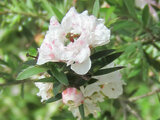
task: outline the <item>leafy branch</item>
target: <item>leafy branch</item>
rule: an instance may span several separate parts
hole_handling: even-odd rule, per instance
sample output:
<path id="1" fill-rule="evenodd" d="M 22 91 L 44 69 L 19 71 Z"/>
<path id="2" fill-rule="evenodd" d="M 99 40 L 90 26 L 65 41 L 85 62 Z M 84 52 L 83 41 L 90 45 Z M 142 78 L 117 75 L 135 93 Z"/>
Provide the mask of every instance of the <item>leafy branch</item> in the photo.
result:
<path id="1" fill-rule="evenodd" d="M 134 102 L 140 99 L 153 95 L 160 92 L 160 89 L 155 89 L 157 90 L 154 90 L 145 94 L 143 94 L 143 95 L 130 98 L 129 99 L 130 102 Z"/>
<path id="2" fill-rule="evenodd" d="M 21 80 L 17 81 L 11 82 L 0 84 L 0 87 L 10 86 L 11 85 L 15 85 L 27 83 L 35 82 L 35 80 Z"/>
<path id="3" fill-rule="evenodd" d="M 24 16 L 36 18 L 40 18 L 44 20 L 49 20 L 47 17 L 41 14 L 35 14 L 27 12 L 20 12 L 8 10 L 4 10 L 6 11 L 0 11 L 0 15 L 13 14 L 23 15 Z"/>

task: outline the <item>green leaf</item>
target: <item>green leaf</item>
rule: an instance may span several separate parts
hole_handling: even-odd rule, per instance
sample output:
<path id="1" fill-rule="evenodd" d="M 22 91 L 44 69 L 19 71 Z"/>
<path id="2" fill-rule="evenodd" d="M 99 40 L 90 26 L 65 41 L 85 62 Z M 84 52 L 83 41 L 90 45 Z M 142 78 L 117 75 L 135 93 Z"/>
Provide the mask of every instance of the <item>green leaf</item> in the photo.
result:
<path id="1" fill-rule="evenodd" d="M 98 17 L 98 15 L 100 8 L 99 4 L 99 0 L 95 0 L 92 13 L 94 16 Z"/>
<path id="2" fill-rule="evenodd" d="M 32 56 L 37 56 L 37 49 L 33 47 L 30 47 L 27 54 L 28 54 Z"/>
<path id="3" fill-rule="evenodd" d="M 36 81 L 34 82 L 54 82 L 56 79 L 53 77 L 49 77 L 47 78 L 43 78 Z"/>
<path id="4" fill-rule="evenodd" d="M 108 8 L 100 8 L 100 13 L 102 14 L 103 13 L 105 18 L 105 22 L 108 22 L 109 19 L 113 13 L 115 9 L 115 7 L 111 6 Z"/>
<path id="5" fill-rule="evenodd" d="M 3 60 L 1 58 L 0 60 L 0 64 L 5 65 L 9 67 L 9 64 Z"/>
<path id="6" fill-rule="evenodd" d="M 47 0 L 40 0 L 42 4 L 42 6 L 44 9 L 45 10 L 48 12 L 49 17 L 50 17 L 54 15 L 54 12 L 51 6 Z"/>
<path id="7" fill-rule="evenodd" d="M 101 59 L 94 62 L 93 62 L 91 70 L 91 72 L 95 72 L 99 70 L 101 68 L 107 65 L 112 62 L 120 56 L 123 52 L 116 52 L 118 53 L 114 53 L 103 58 L 101 58 Z"/>
<path id="8" fill-rule="evenodd" d="M 157 96 L 160 104 L 160 95 L 157 91 Z"/>
<path id="9" fill-rule="evenodd" d="M 92 78 L 86 83 L 91 84 L 92 84 L 98 81 L 98 79 Z"/>
<path id="10" fill-rule="evenodd" d="M 64 16 L 58 9 L 52 6 L 52 8 L 54 12 L 55 15 L 60 22 Z"/>
<path id="11" fill-rule="evenodd" d="M 59 70 L 55 67 L 51 69 L 52 72 L 55 77 L 58 81 L 64 85 L 69 85 L 69 84 L 68 80 L 66 76 L 63 72 L 57 71 Z"/>
<path id="12" fill-rule="evenodd" d="M 31 66 L 25 69 L 21 72 L 19 73 L 16 79 L 18 80 L 22 80 L 30 77 L 37 74 L 47 71 L 47 69 L 43 67 L 39 66 Z"/>
<path id="13" fill-rule="evenodd" d="M 79 107 L 79 111 L 81 115 L 82 119 L 83 120 L 84 120 L 85 116 L 84 118 L 85 114 L 84 116 L 84 108 L 82 103 Z"/>
<path id="14" fill-rule="evenodd" d="M 78 87 L 83 85 L 88 82 L 75 74 L 74 75 L 72 71 L 71 73 L 67 73 L 67 77 L 69 80 L 69 84 L 74 85 L 76 87 Z"/>
<path id="15" fill-rule="evenodd" d="M 53 91 L 54 95 L 57 95 L 60 91 L 62 88 L 64 86 L 57 81 L 55 83 L 54 81 L 53 87 Z"/>
<path id="16" fill-rule="evenodd" d="M 134 0 L 123 0 L 127 8 L 129 13 L 133 18 L 137 19 L 137 15 L 135 11 L 134 4 Z"/>
<path id="17" fill-rule="evenodd" d="M 36 62 L 38 61 L 34 60 L 28 60 L 27 62 L 26 60 L 23 64 L 31 66 L 36 65 Z"/>
<path id="18" fill-rule="evenodd" d="M 119 67 L 115 67 L 103 69 L 99 70 L 92 75 L 95 76 L 107 74 L 121 69 L 125 67 L 121 66 L 117 66 Z"/>
<path id="19" fill-rule="evenodd" d="M 136 69 L 134 70 L 133 70 L 129 73 L 127 77 L 128 79 L 133 77 L 139 74 L 141 70 L 140 69 Z"/>
<path id="20" fill-rule="evenodd" d="M 54 102 L 61 99 L 62 97 L 61 93 L 60 93 L 55 96 L 50 98 L 46 101 L 45 102 L 45 103 L 49 103 Z"/>
<path id="21" fill-rule="evenodd" d="M 149 12 L 149 8 L 148 5 L 146 5 L 143 10 L 142 15 L 143 26 L 146 27 L 148 25 L 150 16 Z"/>
<path id="22" fill-rule="evenodd" d="M 156 60 L 153 58 L 151 58 L 144 50 L 144 52 L 146 59 L 150 65 L 156 69 L 158 71 L 160 71 L 160 67 L 158 66 L 160 66 L 160 62 Z"/>
<path id="23" fill-rule="evenodd" d="M 109 49 L 111 50 L 104 50 L 97 52 L 90 56 L 91 60 L 97 59 L 103 57 L 104 57 L 109 54 L 115 51 L 114 49 Z"/>
<path id="24" fill-rule="evenodd" d="M 41 0 L 42 4 L 42 6 L 43 6 L 45 10 L 47 10 L 50 17 L 54 15 L 55 15 L 58 20 L 61 21 L 64 15 L 60 12 L 57 8 L 50 4 L 51 3 L 45 0 Z"/>

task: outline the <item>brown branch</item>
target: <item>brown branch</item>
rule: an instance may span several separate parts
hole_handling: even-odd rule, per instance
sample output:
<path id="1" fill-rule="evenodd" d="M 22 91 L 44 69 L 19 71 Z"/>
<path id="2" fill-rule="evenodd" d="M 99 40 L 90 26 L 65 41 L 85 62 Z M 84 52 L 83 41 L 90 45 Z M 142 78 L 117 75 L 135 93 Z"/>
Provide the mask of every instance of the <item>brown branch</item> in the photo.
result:
<path id="1" fill-rule="evenodd" d="M 129 102 L 133 102 L 142 98 L 153 95 L 159 92 L 160 92 L 160 89 L 155 89 L 157 90 L 154 90 L 143 95 L 130 98 L 129 97 Z"/>
<path id="2" fill-rule="evenodd" d="M 35 81 L 33 80 L 16 80 L 18 81 L 6 83 L 0 84 L 0 87 L 3 87 L 13 85 L 21 84 L 26 83 L 30 83 Z"/>
<path id="3" fill-rule="evenodd" d="M 123 120 L 127 120 L 127 111 L 125 101 L 124 102 L 122 98 L 119 99 L 123 112 Z"/>
<path id="4" fill-rule="evenodd" d="M 132 114 L 139 120 L 142 120 L 141 116 L 137 113 L 139 112 L 137 112 L 127 104 L 126 107 L 127 110 Z"/>

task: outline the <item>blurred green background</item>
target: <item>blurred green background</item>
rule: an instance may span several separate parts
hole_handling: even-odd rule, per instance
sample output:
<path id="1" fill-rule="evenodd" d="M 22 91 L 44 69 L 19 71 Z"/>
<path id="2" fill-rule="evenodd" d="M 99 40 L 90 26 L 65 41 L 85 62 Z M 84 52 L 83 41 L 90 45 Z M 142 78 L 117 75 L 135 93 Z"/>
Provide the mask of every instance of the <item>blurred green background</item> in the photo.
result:
<path id="1" fill-rule="evenodd" d="M 98 14 L 99 18 L 105 19 L 105 25 L 111 29 L 111 42 L 106 46 L 109 48 L 113 48 L 124 52 L 119 59 L 115 61 L 116 64 L 126 66 L 122 71 L 122 77 L 126 84 L 124 87 L 124 94 L 119 98 L 115 100 L 106 99 L 106 101 L 100 104 L 102 112 L 98 114 L 98 118 L 94 118 L 91 114 L 86 120 L 160 120 L 160 96 L 158 92 L 151 96 L 146 97 L 132 102 L 128 101 L 131 97 L 142 95 L 160 88 L 160 23 L 159 19 L 160 13 L 160 1 L 158 0 L 99 0 L 100 4 L 100 8 Z M 16 84 L 16 77 L 20 70 L 26 66 L 22 64 L 25 61 L 33 58 L 26 57 L 26 53 L 35 56 L 37 55 L 37 49 L 40 45 L 48 28 L 50 17 L 55 15 L 59 21 L 69 9 L 70 7 L 75 6 L 78 12 L 81 12 L 87 9 L 91 15 L 94 3 L 94 0 L 0 0 L 0 120 L 75 120 L 72 115 L 72 113 L 67 110 L 67 107 L 58 102 L 56 103 L 44 104 L 40 102 L 40 98 L 35 95 L 39 91 L 32 82 Z"/>

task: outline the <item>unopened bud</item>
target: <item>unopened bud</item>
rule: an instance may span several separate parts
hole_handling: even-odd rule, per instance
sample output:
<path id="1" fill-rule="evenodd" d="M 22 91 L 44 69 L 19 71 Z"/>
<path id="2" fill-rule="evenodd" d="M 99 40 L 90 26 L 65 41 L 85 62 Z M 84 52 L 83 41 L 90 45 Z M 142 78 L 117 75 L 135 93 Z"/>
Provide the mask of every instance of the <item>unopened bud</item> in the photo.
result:
<path id="1" fill-rule="evenodd" d="M 68 88 L 62 92 L 62 97 L 63 103 L 69 106 L 76 107 L 80 106 L 83 102 L 84 98 L 82 93 L 80 93 L 82 92 L 75 88 Z"/>

